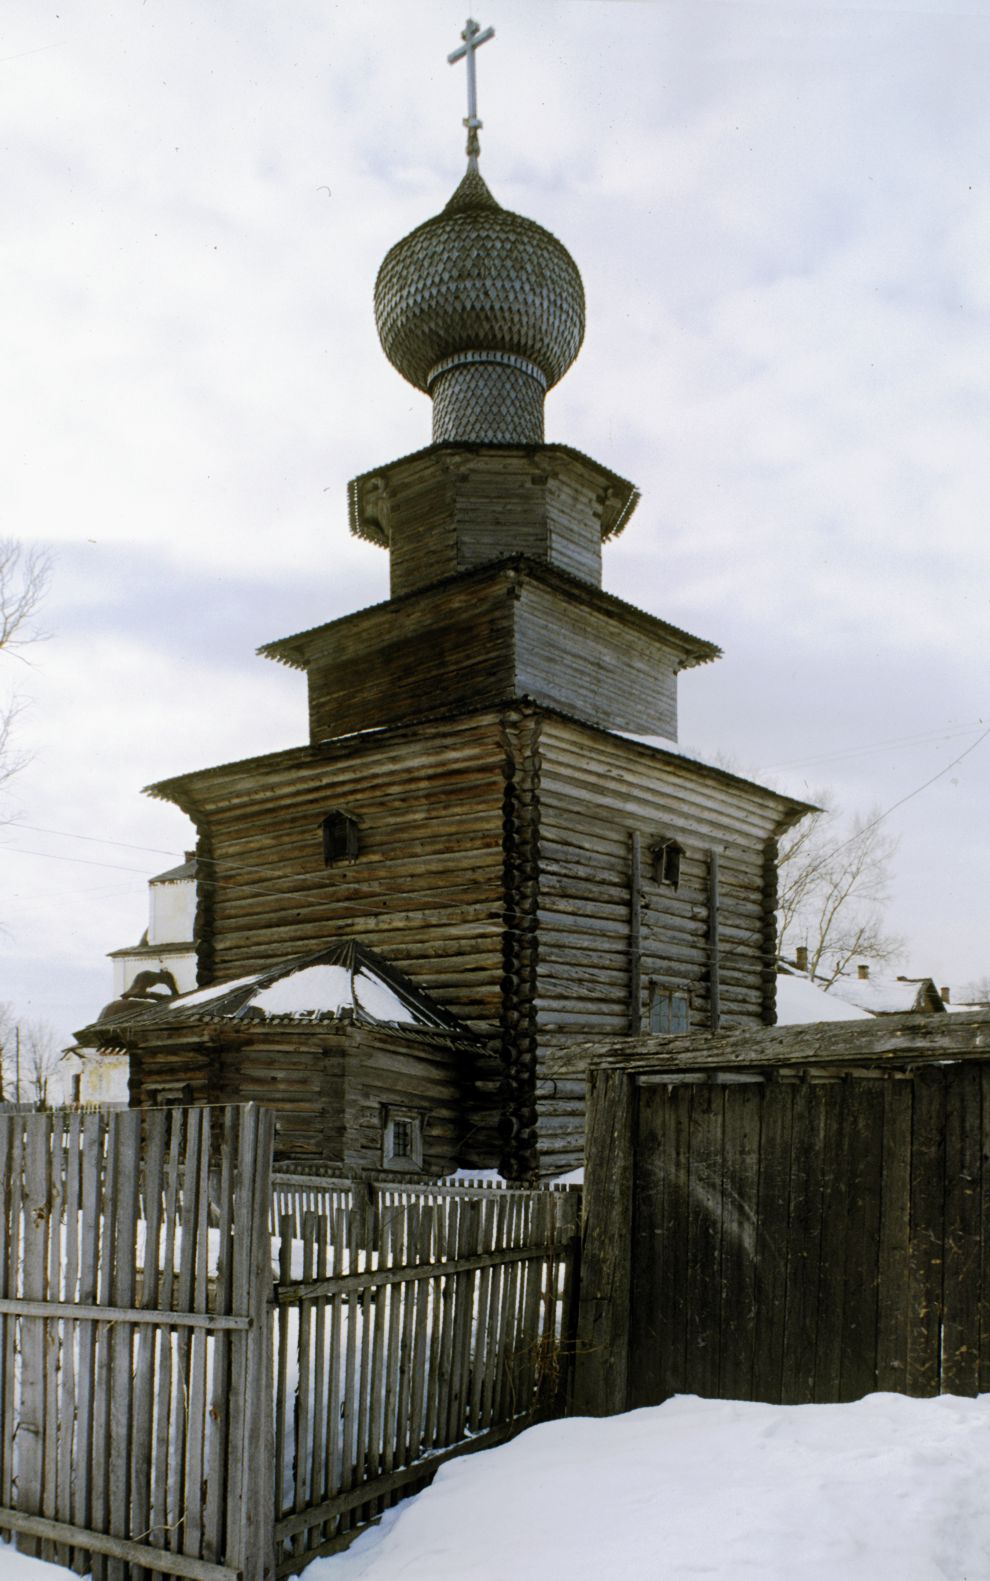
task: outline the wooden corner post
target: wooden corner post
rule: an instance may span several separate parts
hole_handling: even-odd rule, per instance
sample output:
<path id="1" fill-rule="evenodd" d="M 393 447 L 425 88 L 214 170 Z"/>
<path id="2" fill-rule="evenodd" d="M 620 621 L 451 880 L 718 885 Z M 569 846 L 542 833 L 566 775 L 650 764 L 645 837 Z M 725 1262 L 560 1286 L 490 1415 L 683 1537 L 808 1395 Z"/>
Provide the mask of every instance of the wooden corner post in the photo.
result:
<path id="1" fill-rule="evenodd" d="M 232 1417 L 228 1471 L 228 1564 L 238 1570 L 245 1581 L 275 1581 L 274 1511 L 275 1459 L 272 1395 L 273 1305 L 269 1216 L 271 1209 L 271 1180 L 275 1113 L 249 1105 L 242 1111 L 237 1162 L 234 1224 L 234 1292 L 239 1308 L 251 1320 L 232 1368 Z"/>
<path id="2" fill-rule="evenodd" d="M 619 1413 L 627 1409 L 631 1262 L 635 1089 L 632 1075 L 624 1070 L 594 1070 L 590 1071 L 586 1135 L 586 1170 L 573 1413 L 600 1416 Z"/>

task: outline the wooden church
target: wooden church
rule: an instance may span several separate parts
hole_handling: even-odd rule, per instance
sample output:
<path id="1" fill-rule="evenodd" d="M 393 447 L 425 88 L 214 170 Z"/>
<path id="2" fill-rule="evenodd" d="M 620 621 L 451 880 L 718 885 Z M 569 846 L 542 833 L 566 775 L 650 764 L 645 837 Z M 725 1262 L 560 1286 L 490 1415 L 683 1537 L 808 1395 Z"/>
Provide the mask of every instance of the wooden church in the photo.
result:
<path id="1" fill-rule="evenodd" d="M 566 248 L 538 223 L 501 208 L 478 171 L 477 113 L 469 102 L 468 171 L 443 209 L 393 246 L 377 275 L 374 309 L 383 349 L 397 371 L 433 401 L 432 443 L 352 481 L 349 529 L 389 554 L 391 597 L 384 603 L 268 644 L 260 652 L 307 675 L 310 739 L 294 749 L 184 775 L 151 788 L 187 813 L 196 826 L 198 990 L 165 1002 L 115 1004 L 80 1040 L 129 1051 L 131 1103 L 265 1101 L 278 1110 L 280 1155 L 356 1168 L 436 1171 L 498 1164 L 511 1177 L 558 1174 L 581 1162 L 584 1084 L 545 1076 L 546 1061 L 569 1039 L 774 1022 L 777 837 L 808 809 L 763 787 L 677 753 L 677 674 L 718 657 L 717 648 L 602 590 L 602 548 L 629 524 L 637 490 L 598 461 L 544 437 L 543 398 L 577 358 L 585 328 L 582 277 Z M 469 65 L 482 36 L 470 22 L 464 36 Z"/>

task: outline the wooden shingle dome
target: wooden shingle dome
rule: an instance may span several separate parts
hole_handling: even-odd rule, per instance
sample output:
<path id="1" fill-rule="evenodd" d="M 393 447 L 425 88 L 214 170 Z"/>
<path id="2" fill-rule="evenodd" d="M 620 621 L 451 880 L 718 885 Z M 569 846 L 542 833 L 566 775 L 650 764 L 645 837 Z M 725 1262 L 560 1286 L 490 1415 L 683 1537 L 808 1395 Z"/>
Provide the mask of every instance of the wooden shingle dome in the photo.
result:
<path id="1" fill-rule="evenodd" d="M 375 286 L 376 325 L 387 357 L 410 383 L 431 395 L 434 405 L 433 440 L 508 444 L 543 442 L 543 395 L 566 374 L 579 352 L 584 332 L 584 292 L 578 268 L 562 243 L 537 223 L 500 207 L 473 164 L 443 210 L 393 246 L 382 263 Z"/>

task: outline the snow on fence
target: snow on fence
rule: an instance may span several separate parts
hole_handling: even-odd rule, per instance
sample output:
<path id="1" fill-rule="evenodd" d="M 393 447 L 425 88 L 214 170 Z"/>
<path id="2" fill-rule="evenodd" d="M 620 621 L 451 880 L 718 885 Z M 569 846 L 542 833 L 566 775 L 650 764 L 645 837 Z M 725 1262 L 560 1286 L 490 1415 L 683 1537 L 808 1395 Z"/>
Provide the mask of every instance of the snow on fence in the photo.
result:
<path id="1" fill-rule="evenodd" d="M 447 1455 L 505 1439 L 562 1399 L 562 1367 L 572 1356 L 578 1193 L 563 1191 L 278 1177 L 271 1176 L 274 1115 L 247 1108 L 0 1114 L 0 1530 L 12 1531 L 21 1549 L 93 1574 L 97 1581 L 143 1581 L 157 1574 L 207 1581 L 257 1581 L 298 1572 L 312 1557 L 342 1546 L 387 1505 L 423 1484 Z"/>

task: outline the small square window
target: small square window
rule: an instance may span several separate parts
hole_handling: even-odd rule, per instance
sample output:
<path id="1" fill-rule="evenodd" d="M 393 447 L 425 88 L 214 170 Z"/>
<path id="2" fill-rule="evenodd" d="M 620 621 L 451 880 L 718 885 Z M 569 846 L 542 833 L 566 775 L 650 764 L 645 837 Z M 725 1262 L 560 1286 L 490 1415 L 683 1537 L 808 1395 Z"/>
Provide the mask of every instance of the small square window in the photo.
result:
<path id="1" fill-rule="evenodd" d="M 329 867 L 342 860 L 353 860 L 358 856 L 360 847 L 358 824 L 356 819 L 351 815 L 341 811 L 333 811 L 322 820 L 323 853 L 325 866 Z"/>
<path id="2" fill-rule="evenodd" d="M 423 1122 L 421 1116 L 407 1111 L 394 1111 L 386 1109 L 384 1113 L 382 1163 L 385 1168 L 410 1171 L 420 1169 L 423 1163 Z"/>
<path id="3" fill-rule="evenodd" d="M 652 877 L 654 882 L 677 889 L 680 881 L 681 860 L 684 853 L 683 847 L 676 840 L 662 837 L 654 841 L 649 848 L 652 861 Z"/>
<path id="4" fill-rule="evenodd" d="M 690 998 L 686 990 L 664 988 L 654 983 L 650 983 L 649 1028 L 651 1034 L 668 1035 L 688 1032 L 690 1024 Z"/>

